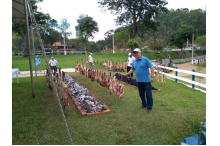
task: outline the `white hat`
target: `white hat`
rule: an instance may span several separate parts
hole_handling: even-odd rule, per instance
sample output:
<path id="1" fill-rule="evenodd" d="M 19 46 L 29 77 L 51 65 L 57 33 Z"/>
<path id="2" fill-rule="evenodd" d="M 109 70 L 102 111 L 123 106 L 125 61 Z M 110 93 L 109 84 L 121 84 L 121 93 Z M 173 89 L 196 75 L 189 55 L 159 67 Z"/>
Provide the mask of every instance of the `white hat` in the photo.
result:
<path id="1" fill-rule="evenodd" d="M 131 54 L 132 53 L 127 54 L 130 56 Z"/>
<path id="2" fill-rule="evenodd" d="M 133 53 L 136 52 L 141 52 L 139 48 L 135 48 L 133 51 Z"/>
<path id="3" fill-rule="evenodd" d="M 93 55 L 91 52 L 90 55 Z"/>

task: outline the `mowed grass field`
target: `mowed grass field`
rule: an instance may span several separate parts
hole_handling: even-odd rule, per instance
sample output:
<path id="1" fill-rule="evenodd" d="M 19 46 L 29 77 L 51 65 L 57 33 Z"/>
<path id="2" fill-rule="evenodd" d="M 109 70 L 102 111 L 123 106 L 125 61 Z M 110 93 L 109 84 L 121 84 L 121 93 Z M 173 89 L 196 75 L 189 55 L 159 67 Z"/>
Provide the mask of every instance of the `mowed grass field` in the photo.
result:
<path id="1" fill-rule="evenodd" d="M 85 62 L 88 60 L 88 55 L 86 56 L 85 54 L 75 54 L 71 55 L 53 55 L 56 60 L 58 61 L 58 66 L 56 67 L 67 68 L 75 68 L 75 66 L 77 63 L 81 63 L 81 62 L 88 67 L 90 65 L 89 64 Z M 129 52 L 117 52 L 113 54 L 112 52 L 104 52 L 106 53 L 102 53 L 94 54 L 93 57 L 94 63 L 95 61 L 94 69 L 100 69 L 101 67 L 101 63 L 104 61 L 120 62 L 124 62 L 127 60 Z M 12 59 L 12 64 L 14 68 L 19 68 L 20 71 L 28 71 L 30 70 L 29 63 L 29 58 L 22 58 L 22 56 L 14 56 L 13 54 Z M 156 53 L 148 52 L 142 52 L 142 55 L 149 58 L 150 60 L 154 60 L 158 59 L 157 55 L 154 54 Z M 169 53 L 171 57 L 173 59 L 179 59 L 181 58 L 174 53 L 172 52 L 162 52 L 162 55 L 163 53 L 166 58 Z M 43 55 L 39 55 L 39 57 L 41 60 L 41 69 L 45 69 L 46 68 L 45 65 L 46 65 L 45 60 Z M 34 59 L 33 55 L 31 56 L 32 60 L 32 68 L 34 71 Z M 49 62 L 50 58 L 49 54 L 47 57 L 47 61 Z M 83 59 L 82 60 L 82 61 L 79 60 Z"/>
<path id="2" fill-rule="evenodd" d="M 153 93 L 153 101 L 154 99 L 153 112 L 149 115 L 146 114 L 146 110 L 140 110 L 141 102 L 138 93 L 138 89 L 128 85 L 124 85 L 125 94 L 122 100 L 120 100 L 115 96 L 109 95 L 108 90 L 100 86 L 97 82 L 93 82 L 89 79 L 77 73 L 67 73 L 94 94 L 102 103 L 107 105 L 111 109 L 111 113 L 93 116 L 82 116 L 78 110 L 70 97 L 69 98 L 69 102 L 70 104 L 64 111 L 74 145 L 175 145 L 179 145 L 184 138 L 197 134 L 200 128 L 200 123 L 206 115 L 206 94 L 191 89 L 181 84 L 176 83 L 167 79 L 167 84 L 153 82 L 152 85 L 157 88 L 161 89 L 161 92 Z M 12 84 L 12 145 L 68 145 L 70 144 L 56 97 L 52 93 L 47 87 L 45 76 L 34 77 L 34 82 L 36 98 L 31 98 L 31 84 L 30 77 L 24 78 L 19 78 L 19 83 L 16 83 L 15 78 Z"/>

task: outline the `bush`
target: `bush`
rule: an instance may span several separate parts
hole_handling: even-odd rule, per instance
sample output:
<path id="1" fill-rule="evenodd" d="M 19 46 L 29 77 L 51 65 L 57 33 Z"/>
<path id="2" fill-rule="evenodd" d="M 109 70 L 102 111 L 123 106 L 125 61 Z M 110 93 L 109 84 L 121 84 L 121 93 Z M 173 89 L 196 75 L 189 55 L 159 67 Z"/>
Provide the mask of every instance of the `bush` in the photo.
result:
<path id="1" fill-rule="evenodd" d="M 128 40 L 127 45 L 128 48 L 132 49 L 139 48 L 139 45 L 137 41 L 133 39 L 129 39 L 131 40 Z"/>
<path id="2" fill-rule="evenodd" d="M 206 55 L 206 50 L 195 50 L 195 53 L 199 55 L 199 56 L 204 55 Z"/>

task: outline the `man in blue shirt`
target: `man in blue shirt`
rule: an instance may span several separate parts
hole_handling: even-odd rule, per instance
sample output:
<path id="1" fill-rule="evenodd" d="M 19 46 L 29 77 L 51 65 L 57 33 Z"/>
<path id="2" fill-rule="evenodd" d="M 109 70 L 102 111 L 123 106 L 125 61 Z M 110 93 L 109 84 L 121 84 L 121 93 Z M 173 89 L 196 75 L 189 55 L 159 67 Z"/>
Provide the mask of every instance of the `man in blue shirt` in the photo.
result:
<path id="1" fill-rule="evenodd" d="M 122 76 L 126 76 L 129 75 L 135 71 L 136 75 L 136 81 L 138 85 L 139 95 L 142 101 L 142 106 L 139 108 L 142 109 L 147 108 L 147 114 L 149 114 L 152 112 L 153 100 L 151 88 L 151 82 L 155 81 L 154 80 L 154 69 L 149 59 L 141 55 L 141 52 L 139 48 L 135 48 L 133 52 L 134 53 L 134 57 L 136 58 L 133 63 L 132 66 L 131 70 L 126 74 L 122 74 Z M 151 72 L 149 72 L 149 67 L 151 70 Z M 145 94 L 146 92 L 146 98 L 145 99 Z M 147 98 L 147 101 L 146 103 L 146 99 Z"/>
<path id="2" fill-rule="evenodd" d="M 38 58 L 38 54 L 37 57 L 35 59 L 35 64 L 36 62 L 35 66 L 38 72 L 38 68 L 40 68 L 40 72 L 41 70 L 40 63 L 41 61 L 39 57 Z"/>

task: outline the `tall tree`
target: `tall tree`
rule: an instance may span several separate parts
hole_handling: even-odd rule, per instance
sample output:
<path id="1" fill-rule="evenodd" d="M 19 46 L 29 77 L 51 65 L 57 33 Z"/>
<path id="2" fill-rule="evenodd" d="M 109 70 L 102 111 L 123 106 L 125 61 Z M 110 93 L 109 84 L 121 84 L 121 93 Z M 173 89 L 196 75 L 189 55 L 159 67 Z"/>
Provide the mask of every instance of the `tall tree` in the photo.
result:
<path id="1" fill-rule="evenodd" d="M 202 35 L 206 34 L 206 11 L 201 9 L 194 9 L 196 10 L 192 10 L 190 11 L 188 21 L 189 19 L 189 24 L 187 25 L 190 25 L 194 27 L 196 30 L 197 28 L 198 36 L 202 36 Z"/>
<path id="2" fill-rule="evenodd" d="M 46 31 L 48 32 L 42 36 L 42 38 L 44 41 L 44 45 L 50 46 L 51 47 L 53 43 L 59 41 L 59 40 L 62 36 L 60 32 L 54 29 L 50 28 Z"/>
<path id="3" fill-rule="evenodd" d="M 94 42 L 90 42 L 88 46 L 88 51 L 93 52 L 99 52 L 100 50 L 100 45 L 99 44 Z"/>
<path id="4" fill-rule="evenodd" d="M 86 51 L 88 51 L 88 42 L 89 44 L 88 40 L 89 38 L 93 39 L 94 38 L 94 34 L 98 32 L 99 32 L 98 23 L 94 20 L 93 19 L 93 18 L 87 15 L 80 15 L 78 20 L 77 18 L 77 21 L 78 25 L 76 26 L 75 27 L 77 39 L 78 37 L 80 41 L 81 40 L 82 43 L 86 45 Z"/>
<path id="5" fill-rule="evenodd" d="M 136 35 L 139 28 L 143 32 L 148 29 L 150 28 L 152 29 L 156 29 L 157 24 L 154 20 L 154 18 L 158 16 L 159 12 L 167 12 L 167 8 L 164 6 L 168 3 L 162 0 L 99 0 L 98 2 L 103 10 L 107 10 L 105 9 L 111 10 L 111 13 L 118 15 L 116 22 L 117 25 L 124 25 L 129 27 L 130 32 L 131 36 L 130 38 L 135 38 Z"/>
<path id="6" fill-rule="evenodd" d="M 17 50 L 21 51 L 21 38 L 17 33 L 13 32 L 12 33 L 12 50 Z"/>
<path id="7" fill-rule="evenodd" d="M 131 49 L 132 50 L 136 48 L 139 48 L 139 45 L 137 41 L 133 39 L 129 39 L 131 40 L 128 40 L 127 45 L 127 47 Z M 132 52 L 132 51 L 131 50 L 131 52 Z"/>
<path id="8" fill-rule="evenodd" d="M 105 40 L 99 40 L 95 43 L 99 44 L 100 48 L 100 50 L 104 50 L 106 48 L 106 44 Z"/>
<path id="9" fill-rule="evenodd" d="M 47 26 L 53 27 L 57 25 L 56 20 L 51 18 L 49 14 L 45 14 L 36 10 L 38 10 L 38 8 L 36 4 L 39 2 L 41 2 L 44 0 L 30 0 L 31 5 L 32 7 L 33 13 L 34 13 L 37 24 L 40 30 L 40 34 L 41 36 L 47 33 L 47 28 L 50 28 Z M 28 52 L 27 51 L 27 35 L 26 28 L 25 24 L 12 23 L 12 30 L 17 33 L 18 33 L 22 40 L 23 56 L 23 57 L 27 57 Z"/>
<path id="10" fill-rule="evenodd" d="M 206 35 L 202 35 L 204 36 L 200 36 L 196 38 L 195 43 L 196 44 L 203 46 L 206 46 Z"/>
<path id="11" fill-rule="evenodd" d="M 116 31 L 116 33 L 114 37 L 115 38 L 116 46 L 116 47 L 120 49 L 121 48 L 125 49 L 124 50 L 124 54 L 125 52 L 126 43 L 129 39 L 129 37 L 128 32 L 127 34 L 125 27 L 124 29 L 122 28 L 118 28 L 120 29 L 116 29 L 115 33 Z"/>
<path id="12" fill-rule="evenodd" d="M 58 27 L 60 31 L 64 38 L 63 41 L 64 39 L 64 55 L 66 55 L 66 47 L 65 38 L 71 35 L 72 33 L 67 31 L 67 30 L 70 26 L 70 25 L 67 21 L 67 19 L 61 19 L 61 23 Z"/>
<path id="13" fill-rule="evenodd" d="M 113 50 L 113 38 L 115 34 L 115 31 L 112 29 L 108 31 L 104 34 L 105 38 L 105 43 L 107 47 L 108 48 L 112 48 Z"/>
<path id="14" fill-rule="evenodd" d="M 192 39 L 192 34 L 194 34 L 194 38 L 196 39 L 197 35 L 197 31 L 191 26 L 186 25 L 182 25 L 177 31 L 171 33 L 170 39 L 171 43 L 171 44 L 175 45 L 180 48 L 181 48 L 182 54 L 182 59 L 183 57 L 183 47 L 185 46 L 187 38 L 188 39 L 191 41 Z"/>

